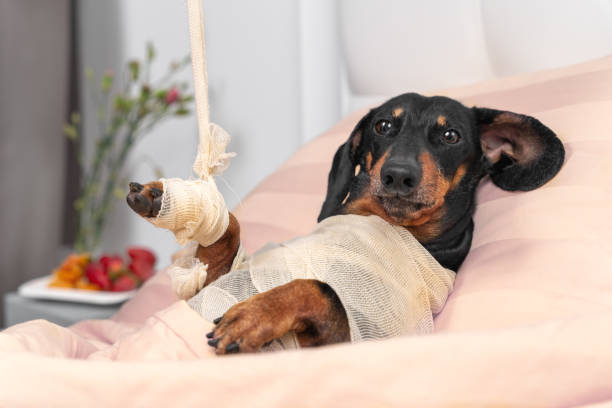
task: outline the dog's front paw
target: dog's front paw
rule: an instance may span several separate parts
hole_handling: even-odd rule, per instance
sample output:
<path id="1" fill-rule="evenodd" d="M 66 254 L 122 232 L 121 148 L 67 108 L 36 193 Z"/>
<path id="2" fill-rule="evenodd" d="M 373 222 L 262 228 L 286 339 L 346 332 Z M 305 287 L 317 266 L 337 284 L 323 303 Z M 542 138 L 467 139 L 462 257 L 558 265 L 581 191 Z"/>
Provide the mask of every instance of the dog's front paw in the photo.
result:
<path id="1" fill-rule="evenodd" d="M 160 211 L 163 193 L 163 184 L 159 181 L 155 181 L 142 185 L 135 182 L 129 183 L 130 190 L 126 198 L 127 202 L 131 209 L 141 216 L 144 217 L 156 217 Z"/>
<path id="2" fill-rule="evenodd" d="M 271 341 L 281 337 L 288 332 L 295 329 L 295 317 L 291 312 L 280 308 L 263 292 L 233 306 L 222 317 L 213 321 L 216 325 L 213 331 L 207 334 L 209 345 L 215 348 L 217 354 L 225 354 L 241 352 L 255 352 Z"/>

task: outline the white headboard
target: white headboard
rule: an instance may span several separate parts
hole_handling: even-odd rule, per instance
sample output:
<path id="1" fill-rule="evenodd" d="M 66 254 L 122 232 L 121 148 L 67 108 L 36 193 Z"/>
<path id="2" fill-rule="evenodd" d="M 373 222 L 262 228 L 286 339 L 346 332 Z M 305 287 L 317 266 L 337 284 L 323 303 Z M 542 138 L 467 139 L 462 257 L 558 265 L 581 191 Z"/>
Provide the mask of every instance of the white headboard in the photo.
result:
<path id="1" fill-rule="evenodd" d="M 338 0 L 338 11 L 340 42 L 344 57 L 344 67 L 350 93 L 347 110 L 406 91 L 423 91 L 471 83 L 476 81 L 571 64 L 612 53 L 612 1 L 602 0 L 453 0 Z"/>

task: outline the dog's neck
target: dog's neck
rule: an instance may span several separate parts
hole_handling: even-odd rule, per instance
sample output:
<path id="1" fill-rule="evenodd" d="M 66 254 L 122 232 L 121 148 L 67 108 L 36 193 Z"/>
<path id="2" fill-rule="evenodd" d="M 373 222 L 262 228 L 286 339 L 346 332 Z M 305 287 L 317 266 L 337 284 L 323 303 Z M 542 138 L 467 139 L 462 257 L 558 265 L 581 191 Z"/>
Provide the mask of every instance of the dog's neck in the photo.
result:
<path id="1" fill-rule="evenodd" d="M 458 270 L 470 250 L 474 226 L 472 216 L 474 209 L 474 205 L 472 204 L 465 208 L 465 210 L 445 232 L 433 240 L 423 244 L 423 245 L 431 254 L 443 267 L 456 271 Z"/>

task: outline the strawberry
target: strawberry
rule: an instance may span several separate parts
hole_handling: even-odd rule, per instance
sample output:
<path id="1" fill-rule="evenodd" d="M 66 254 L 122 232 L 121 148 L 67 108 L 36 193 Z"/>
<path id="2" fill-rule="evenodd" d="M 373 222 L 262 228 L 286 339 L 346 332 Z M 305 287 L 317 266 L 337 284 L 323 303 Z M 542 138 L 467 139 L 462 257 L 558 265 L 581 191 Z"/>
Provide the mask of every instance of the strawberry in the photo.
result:
<path id="1" fill-rule="evenodd" d="M 137 278 L 130 274 L 126 274 L 118 277 L 112 284 L 112 288 L 111 290 L 116 292 L 121 291 L 128 291 L 137 288 L 138 282 Z"/>
<path id="2" fill-rule="evenodd" d="M 119 264 L 114 264 L 112 262 L 107 270 L 107 274 L 109 278 L 109 279 L 114 280 L 123 275 L 127 273 L 128 273 L 128 269 L 126 267 L 123 263 Z"/>
<path id="3" fill-rule="evenodd" d="M 111 255 L 105 254 L 100 257 L 99 262 L 103 267 L 106 272 L 107 272 L 112 269 L 116 269 L 122 267 L 124 264 L 122 257 L 118 255 L 115 254 Z"/>
<path id="4" fill-rule="evenodd" d="M 127 252 L 132 261 L 139 260 L 143 261 L 147 263 L 152 266 L 155 264 L 156 260 L 155 255 L 149 250 L 143 247 L 132 246 L 127 249 Z"/>
<path id="5" fill-rule="evenodd" d="M 105 269 L 100 262 L 90 262 L 85 269 L 85 273 L 89 281 L 94 284 L 99 286 L 103 290 L 109 290 L 111 287 L 111 282 Z"/>
<path id="6" fill-rule="evenodd" d="M 148 263 L 145 259 L 141 258 L 135 258 L 128 266 L 129 270 L 133 272 L 137 277 L 144 281 L 148 279 L 152 276 L 154 272 L 152 264 Z"/>

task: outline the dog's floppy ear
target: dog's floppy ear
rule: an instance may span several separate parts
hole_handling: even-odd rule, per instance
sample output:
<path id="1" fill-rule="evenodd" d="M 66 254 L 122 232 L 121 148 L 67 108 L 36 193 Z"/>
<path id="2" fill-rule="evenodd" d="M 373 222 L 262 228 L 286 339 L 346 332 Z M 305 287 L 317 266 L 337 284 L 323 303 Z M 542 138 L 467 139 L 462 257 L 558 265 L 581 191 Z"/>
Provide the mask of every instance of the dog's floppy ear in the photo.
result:
<path id="1" fill-rule="evenodd" d="M 325 200 L 318 218 L 319 222 L 328 217 L 334 215 L 349 191 L 355 167 L 359 162 L 358 151 L 363 139 L 363 128 L 371 114 L 371 111 L 360 120 L 345 143 L 339 147 L 334 156 L 332 166 L 328 178 L 328 186 Z"/>
<path id="2" fill-rule="evenodd" d="M 533 117 L 506 111 L 473 107 L 479 133 L 486 169 L 492 180 L 497 186 L 505 190 L 514 190 L 529 191 L 542 185 L 552 178 L 560 169 L 564 161 L 565 151 L 563 145 L 554 132 Z"/>

